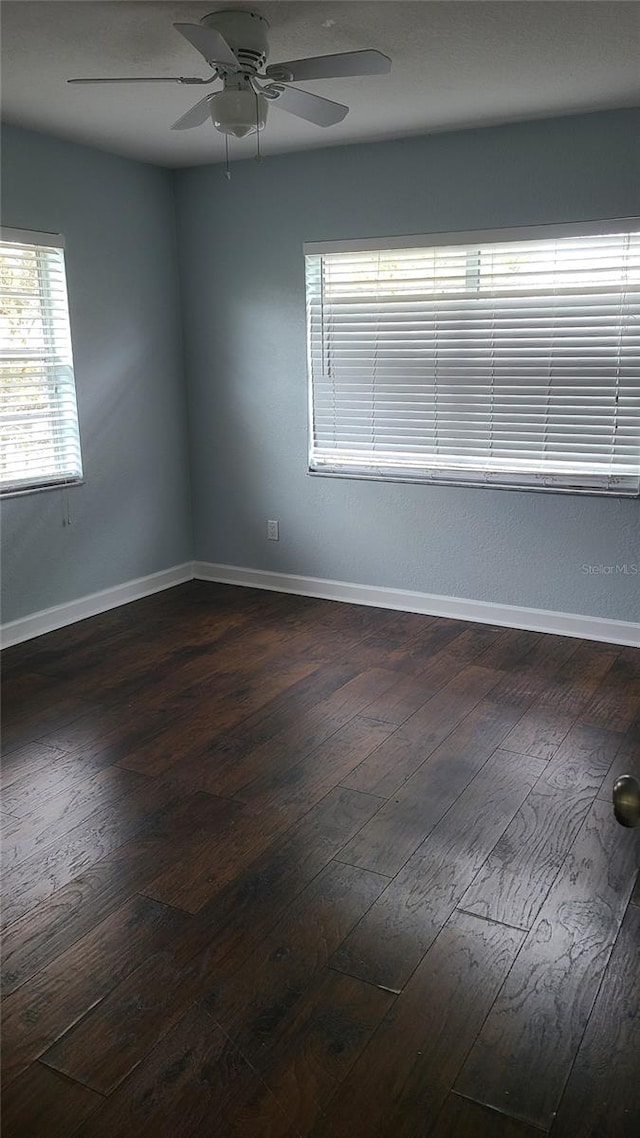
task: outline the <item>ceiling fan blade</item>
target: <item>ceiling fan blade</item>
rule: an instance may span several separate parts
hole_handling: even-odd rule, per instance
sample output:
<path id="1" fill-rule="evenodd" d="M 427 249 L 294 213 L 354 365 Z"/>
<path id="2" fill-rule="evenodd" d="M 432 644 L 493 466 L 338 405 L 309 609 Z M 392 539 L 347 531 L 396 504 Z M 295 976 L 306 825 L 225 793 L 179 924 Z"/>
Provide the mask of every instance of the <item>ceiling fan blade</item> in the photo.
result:
<path id="1" fill-rule="evenodd" d="M 289 61 L 272 65 L 266 68 L 266 75 L 271 78 L 287 82 L 293 81 L 380 74 L 388 73 L 391 68 L 391 59 L 376 50 L 364 50 Z"/>
<path id="2" fill-rule="evenodd" d="M 211 95 L 207 95 L 176 121 L 171 125 L 171 130 L 184 130 L 193 128 L 202 125 L 209 119 L 209 104 Z"/>
<path id="3" fill-rule="evenodd" d="M 132 77 L 84 78 L 74 78 L 66 80 L 68 84 L 91 84 L 114 83 L 121 83 L 174 82 L 186 84 L 199 84 L 203 82 L 201 79 L 193 77 Z"/>
<path id="4" fill-rule="evenodd" d="M 319 126 L 326 127 L 333 125 L 343 120 L 349 111 L 347 106 L 299 89 L 277 85 L 265 90 L 277 107 Z"/>
<path id="5" fill-rule="evenodd" d="M 194 47 L 204 56 L 205 60 L 211 64 L 220 64 L 229 69 L 238 70 L 238 60 L 228 43 L 221 34 L 212 28 L 197 24 L 179 23 L 174 23 L 174 28 Z"/>

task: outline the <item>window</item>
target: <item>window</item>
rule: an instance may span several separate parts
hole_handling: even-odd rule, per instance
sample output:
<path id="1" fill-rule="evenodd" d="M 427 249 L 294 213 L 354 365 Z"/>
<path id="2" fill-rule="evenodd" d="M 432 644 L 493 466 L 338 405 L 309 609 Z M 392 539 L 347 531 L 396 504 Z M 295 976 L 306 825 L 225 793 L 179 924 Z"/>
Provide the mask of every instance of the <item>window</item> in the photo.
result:
<path id="1" fill-rule="evenodd" d="M 2 229 L 0 244 L 0 461 L 0 490 L 4 495 L 82 480 L 82 469 L 63 248 L 59 236 Z"/>
<path id="2" fill-rule="evenodd" d="M 640 235 L 629 222 L 591 225 L 389 240 L 305 245 L 310 389 L 310 471 L 358 477 L 633 495 L 640 494 Z"/>

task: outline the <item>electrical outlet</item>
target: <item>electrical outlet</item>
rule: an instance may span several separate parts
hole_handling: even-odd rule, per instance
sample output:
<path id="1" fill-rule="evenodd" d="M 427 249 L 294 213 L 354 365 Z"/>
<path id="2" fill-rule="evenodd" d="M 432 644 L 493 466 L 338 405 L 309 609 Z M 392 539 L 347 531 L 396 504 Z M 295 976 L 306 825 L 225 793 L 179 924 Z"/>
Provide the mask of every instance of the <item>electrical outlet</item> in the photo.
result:
<path id="1" fill-rule="evenodd" d="M 267 520 L 267 540 L 275 541 L 279 541 L 279 524 L 278 520 Z"/>

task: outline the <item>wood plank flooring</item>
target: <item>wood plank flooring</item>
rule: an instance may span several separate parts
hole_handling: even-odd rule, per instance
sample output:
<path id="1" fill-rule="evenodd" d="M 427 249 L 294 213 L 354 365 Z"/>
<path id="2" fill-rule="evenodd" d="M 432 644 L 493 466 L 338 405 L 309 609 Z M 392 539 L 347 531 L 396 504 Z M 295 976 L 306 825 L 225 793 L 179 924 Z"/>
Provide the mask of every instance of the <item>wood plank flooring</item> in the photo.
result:
<path id="1" fill-rule="evenodd" d="M 609 800 L 615 776 L 640 771 L 640 650 L 219 585 L 192 582 L 5 651 L 3 659 L 3 1138 L 482 1138 L 631 1138 L 640 1132 L 640 1069 L 638 833 L 617 826 Z"/>

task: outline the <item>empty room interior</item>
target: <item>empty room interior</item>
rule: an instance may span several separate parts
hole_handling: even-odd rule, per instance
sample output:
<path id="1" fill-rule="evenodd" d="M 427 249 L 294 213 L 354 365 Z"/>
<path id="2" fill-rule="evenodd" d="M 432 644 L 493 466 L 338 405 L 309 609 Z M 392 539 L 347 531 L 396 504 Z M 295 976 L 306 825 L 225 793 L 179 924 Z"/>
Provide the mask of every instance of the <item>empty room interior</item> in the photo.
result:
<path id="1" fill-rule="evenodd" d="M 640 16 L 636 0 L 423 0 L 241 0 L 7 0 L 2 5 L 2 229 L 0 235 L 0 490 L 2 513 L 2 1118 L 4 1138 L 637 1138 L 640 1130 Z"/>

